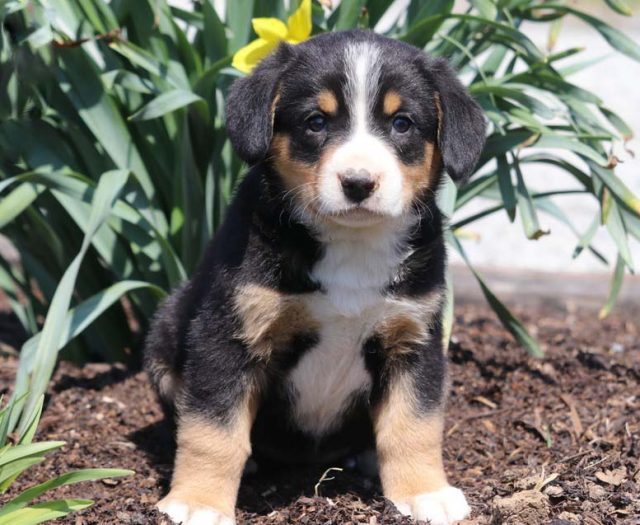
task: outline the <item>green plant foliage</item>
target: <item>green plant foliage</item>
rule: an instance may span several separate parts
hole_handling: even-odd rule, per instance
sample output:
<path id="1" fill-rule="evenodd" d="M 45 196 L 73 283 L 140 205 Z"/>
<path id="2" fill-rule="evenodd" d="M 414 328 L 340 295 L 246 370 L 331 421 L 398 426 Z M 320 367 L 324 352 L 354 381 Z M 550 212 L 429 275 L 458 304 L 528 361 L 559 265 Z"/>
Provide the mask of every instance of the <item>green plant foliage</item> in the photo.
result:
<path id="1" fill-rule="evenodd" d="M 137 356 L 143 330 L 162 296 L 192 273 L 207 242 L 217 228 L 244 168 L 232 151 L 225 132 L 224 107 L 229 84 L 241 74 L 230 66 L 232 54 L 255 37 L 248 20 L 259 15 L 286 18 L 298 5 L 292 1 L 289 11 L 282 0 L 227 1 L 225 19 L 220 18 L 211 0 L 195 0 L 193 12 L 170 7 L 165 0 L 3 0 L 0 6 L 0 227 L 20 253 L 20 263 L 0 259 L 0 284 L 30 338 L 23 348 L 9 430 L 27 428 L 29 416 L 45 388 L 60 349 L 72 358 L 128 359 Z M 539 214 L 550 214 L 568 224 L 576 234 L 576 256 L 587 250 L 606 260 L 590 243 L 598 227 L 606 228 L 617 248 L 613 287 L 602 314 L 611 311 L 626 268 L 633 268 L 627 238 L 640 239 L 640 202 L 616 175 L 611 143 L 631 137 L 629 126 L 594 94 L 573 84 L 570 74 L 590 64 L 566 65 L 581 49 L 539 49 L 520 29 L 523 22 L 547 24 L 553 44 L 565 17 L 578 17 L 619 52 L 640 60 L 640 46 L 604 22 L 560 1 L 524 0 L 474 0 L 463 11 L 455 10 L 453 0 L 411 1 L 407 9 L 392 16 L 390 2 L 375 0 L 343 0 L 335 12 L 328 14 L 317 1 L 313 6 L 313 33 L 353 27 L 372 27 L 384 20 L 383 34 L 420 46 L 433 55 L 448 57 L 486 112 L 491 130 L 481 161 L 469 184 L 458 190 L 448 179 L 442 192 L 441 208 L 452 217 L 451 246 L 464 255 L 463 246 L 456 238 L 471 222 L 503 210 L 509 222 L 520 216 L 526 237 L 534 240 L 548 233 L 540 225 Z M 597 200 L 601 210 L 588 230 L 580 233 L 562 211 L 562 195 L 578 193 Z M 541 353 L 534 339 L 473 270 L 489 303 L 512 334 L 531 354 Z M 541 193 L 529 184 L 528 169 L 533 164 L 557 167 L 566 175 L 569 190 Z M 481 197 L 492 202 L 487 209 L 469 215 L 464 207 Z M 627 15 L 627 1 L 601 2 Z"/>
<path id="2" fill-rule="evenodd" d="M 116 469 L 87 469 L 70 472 L 57 476 L 23 491 L 0 506 L 0 525 L 32 525 L 67 515 L 71 512 L 83 509 L 91 505 L 93 501 L 72 499 L 44 501 L 32 504 L 33 500 L 40 497 L 48 491 L 59 487 L 76 483 L 132 475 L 133 471 Z M 30 467 L 43 461 L 46 454 L 63 446 L 65 442 L 61 441 L 34 443 L 32 441 L 40 418 L 44 396 L 40 396 L 29 415 L 24 431 L 12 440 L 8 439 L 7 429 L 12 412 L 19 410 L 14 400 L 0 410 L 0 494 L 7 491 L 15 479 Z"/>

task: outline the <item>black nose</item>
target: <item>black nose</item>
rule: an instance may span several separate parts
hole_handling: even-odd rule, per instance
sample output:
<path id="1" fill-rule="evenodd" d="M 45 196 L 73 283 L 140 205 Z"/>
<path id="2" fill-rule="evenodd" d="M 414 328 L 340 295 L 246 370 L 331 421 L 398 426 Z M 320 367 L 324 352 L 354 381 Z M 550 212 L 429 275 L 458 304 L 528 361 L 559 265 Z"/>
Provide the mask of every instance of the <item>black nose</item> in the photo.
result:
<path id="1" fill-rule="evenodd" d="M 368 171 L 362 169 L 357 172 L 354 170 L 347 170 L 344 174 L 340 176 L 340 179 L 344 194 L 351 202 L 359 203 L 365 200 L 374 191 L 376 183 L 371 177 Z"/>

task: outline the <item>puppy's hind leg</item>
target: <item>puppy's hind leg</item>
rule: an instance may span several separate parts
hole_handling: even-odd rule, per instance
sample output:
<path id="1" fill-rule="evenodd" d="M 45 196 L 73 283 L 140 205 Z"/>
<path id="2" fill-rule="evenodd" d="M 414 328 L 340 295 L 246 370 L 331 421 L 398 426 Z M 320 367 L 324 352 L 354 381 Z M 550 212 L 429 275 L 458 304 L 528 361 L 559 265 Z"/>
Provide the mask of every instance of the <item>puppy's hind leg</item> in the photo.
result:
<path id="1" fill-rule="evenodd" d="M 181 387 L 181 364 L 183 360 L 184 342 L 184 336 L 188 315 L 188 311 L 184 304 L 189 292 L 189 284 L 173 292 L 162 304 L 153 318 L 149 332 L 146 338 L 144 352 L 144 367 L 154 388 L 158 394 L 168 420 L 173 422 L 175 414 L 175 401 Z"/>

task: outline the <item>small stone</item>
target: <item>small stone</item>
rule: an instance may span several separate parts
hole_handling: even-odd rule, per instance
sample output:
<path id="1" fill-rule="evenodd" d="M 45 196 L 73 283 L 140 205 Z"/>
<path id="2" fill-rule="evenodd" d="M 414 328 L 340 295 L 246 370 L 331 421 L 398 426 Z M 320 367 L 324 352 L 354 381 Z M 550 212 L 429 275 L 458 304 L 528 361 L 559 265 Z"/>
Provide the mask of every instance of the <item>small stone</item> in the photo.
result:
<path id="1" fill-rule="evenodd" d="M 573 513 L 567 511 L 563 511 L 558 515 L 558 519 L 561 520 L 574 524 L 579 524 L 580 520 L 579 516 Z"/>
<path id="2" fill-rule="evenodd" d="M 623 353 L 625 350 L 625 348 L 623 344 L 616 342 L 614 342 L 611 346 L 610 350 L 611 350 L 612 353 Z"/>
<path id="3" fill-rule="evenodd" d="M 494 498 L 492 505 L 492 523 L 497 524 L 509 523 L 523 525 L 532 525 L 542 523 L 549 517 L 550 509 L 549 497 L 539 491 L 531 490 L 525 490 L 504 498 L 498 497 Z"/>
<path id="4" fill-rule="evenodd" d="M 595 501 L 599 501 L 607 498 L 607 490 L 599 484 L 588 482 L 588 494 L 590 499 Z"/>
<path id="5" fill-rule="evenodd" d="M 543 492 L 550 497 L 555 498 L 559 497 L 563 495 L 564 491 L 562 487 L 557 485 L 550 485 L 546 487 L 545 488 Z"/>

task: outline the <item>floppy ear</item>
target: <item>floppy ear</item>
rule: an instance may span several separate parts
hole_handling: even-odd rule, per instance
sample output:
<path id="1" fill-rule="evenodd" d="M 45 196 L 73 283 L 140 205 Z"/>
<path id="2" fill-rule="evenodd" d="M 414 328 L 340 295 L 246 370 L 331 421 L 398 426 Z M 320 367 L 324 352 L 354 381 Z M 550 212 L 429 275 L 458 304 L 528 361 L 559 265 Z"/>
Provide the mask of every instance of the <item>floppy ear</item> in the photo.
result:
<path id="1" fill-rule="evenodd" d="M 255 164 L 265 157 L 269 149 L 273 133 L 273 120 L 279 80 L 292 55 L 292 46 L 282 43 L 275 52 L 261 62 L 250 75 L 235 81 L 231 87 L 226 106 L 226 123 L 227 131 L 233 146 L 240 158 L 249 164 Z"/>
<path id="2" fill-rule="evenodd" d="M 471 174 L 477 163 L 482 152 L 485 141 L 485 122 L 482 110 L 458 79 L 446 60 L 442 59 L 436 59 L 431 62 L 427 72 L 433 82 L 435 91 L 435 97 L 438 113 L 438 146 L 443 160 L 444 168 L 457 185 L 464 183 Z"/>

